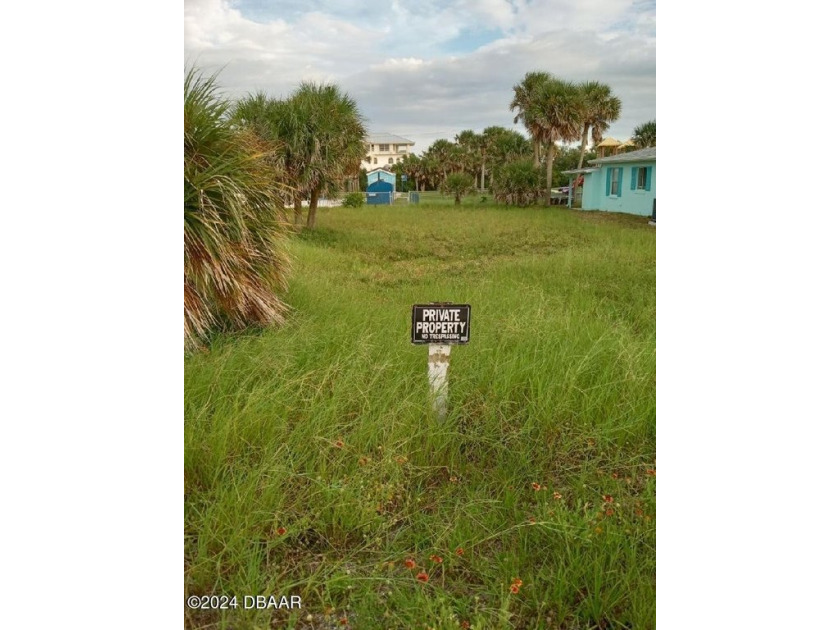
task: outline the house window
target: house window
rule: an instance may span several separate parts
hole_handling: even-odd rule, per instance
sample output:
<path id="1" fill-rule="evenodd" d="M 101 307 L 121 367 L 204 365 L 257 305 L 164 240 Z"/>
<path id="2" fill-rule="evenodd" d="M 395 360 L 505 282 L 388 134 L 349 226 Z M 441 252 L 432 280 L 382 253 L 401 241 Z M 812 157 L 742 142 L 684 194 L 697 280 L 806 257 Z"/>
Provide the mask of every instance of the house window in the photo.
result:
<path id="1" fill-rule="evenodd" d="M 373 164 L 377 164 L 378 162 L 378 160 L 375 156 L 373 159 Z"/>
<path id="2" fill-rule="evenodd" d="M 391 145 L 385 144 L 380 144 L 379 147 L 379 151 L 382 152 L 388 152 L 389 150 L 389 146 Z"/>
<path id="3" fill-rule="evenodd" d="M 652 167 L 631 167 L 631 190 L 642 191 L 651 191 Z"/>
<path id="4" fill-rule="evenodd" d="M 367 155 L 365 159 L 366 162 L 369 163 L 371 162 L 371 156 L 369 155 Z"/>
<path id="5" fill-rule="evenodd" d="M 393 158 L 388 158 L 388 164 L 393 164 L 394 162 Z"/>
<path id="6" fill-rule="evenodd" d="M 610 182 L 610 195 L 618 195 L 620 190 L 620 181 L 619 176 L 621 169 L 619 168 L 612 168 L 610 175 L 611 175 Z"/>

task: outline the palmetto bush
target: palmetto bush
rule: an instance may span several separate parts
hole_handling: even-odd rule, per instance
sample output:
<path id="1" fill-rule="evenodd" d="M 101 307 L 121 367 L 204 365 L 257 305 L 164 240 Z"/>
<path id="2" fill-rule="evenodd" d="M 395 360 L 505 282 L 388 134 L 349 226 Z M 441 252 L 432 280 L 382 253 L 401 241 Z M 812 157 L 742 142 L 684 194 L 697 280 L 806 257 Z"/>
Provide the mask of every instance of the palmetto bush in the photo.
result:
<path id="1" fill-rule="evenodd" d="M 459 172 L 449 175 L 441 186 L 441 193 L 454 195 L 456 205 L 460 205 L 462 197 L 475 191 L 473 178 L 465 173 Z"/>
<path id="2" fill-rule="evenodd" d="M 522 159 L 505 164 L 499 168 L 492 188 L 495 200 L 503 203 L 523 206 L 532 204 L 536 202 L 541 192 L 541 171 L 529 159 Z"/>
<path id="3" fill-rule="evenodd" d="M 285 286 L 290 262 L 283 248 L 284 231 L 277 215 L 278 190 L 270 157 L 270 150 L 251 130 L 234 128 L 228 120 L 228 103 L 218 96 L 214 77 L 203 77 L 193 68 L 185 75 L 184 92 L 184 331 L 186 349 L 196 348 L 213 330 L 240 328 L 282 322 L 286 308 L 277 295 Z"/>

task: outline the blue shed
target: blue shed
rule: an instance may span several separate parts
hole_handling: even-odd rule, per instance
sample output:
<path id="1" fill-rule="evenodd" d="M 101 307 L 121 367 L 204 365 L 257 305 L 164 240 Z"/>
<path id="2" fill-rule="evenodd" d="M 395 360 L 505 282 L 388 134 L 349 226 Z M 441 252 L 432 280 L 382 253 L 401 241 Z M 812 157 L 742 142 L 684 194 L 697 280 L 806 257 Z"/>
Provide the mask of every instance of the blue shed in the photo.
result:
<path id="1" fill-rule="evenodd" d="M 384 179 L 374 181 L 367 186 L 367 204 L 374 205 L 384 204 L 391 205 L 394 191 L 394 184 L 389 182 Z"/>
<path id="2" fill-rule="evenodd" d="M 656 151 L 655 146 L 589 161 L 593 167 L 570 171 L 562 171 L 566 174 L 582 174 L 584 178 L 582 204 L 582 210 L 597 210 L 628 213 L 644 216 L 652 216 L 655 211 L 656 185 Z"/>

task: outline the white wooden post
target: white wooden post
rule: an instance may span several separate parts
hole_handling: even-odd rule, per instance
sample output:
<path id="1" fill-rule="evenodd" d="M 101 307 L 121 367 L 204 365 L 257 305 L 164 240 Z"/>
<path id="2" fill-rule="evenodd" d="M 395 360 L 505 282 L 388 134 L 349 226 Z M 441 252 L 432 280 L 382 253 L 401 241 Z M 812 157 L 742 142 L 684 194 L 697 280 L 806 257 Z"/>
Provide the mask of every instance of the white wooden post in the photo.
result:
<path id="1" fill-rule="evenodd" d="M 447 375 L 450 359 L 451 345 L 437 344 L 429 344 L 429 350 L 428 369 L 430 389 L 433 400 L 432 405 L 440 420 L 444 420 L 447 412 L 448 380 Z"/>

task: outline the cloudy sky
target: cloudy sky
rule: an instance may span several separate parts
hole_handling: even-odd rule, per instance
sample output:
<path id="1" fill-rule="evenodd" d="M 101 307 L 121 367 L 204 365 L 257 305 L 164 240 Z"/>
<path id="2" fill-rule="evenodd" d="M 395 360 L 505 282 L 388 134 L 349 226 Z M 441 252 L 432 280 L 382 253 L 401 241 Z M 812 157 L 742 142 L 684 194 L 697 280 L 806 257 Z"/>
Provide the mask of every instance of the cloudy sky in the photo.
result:
<path id="1" fill-rule="evenodd" d="M 302 81 L 335 82 L 358 102 L 370 131 L 391 132 L 414 140 L 417 154 L 438 138 L 454 139 L 454 135 L 465 128 L 480 131 L 491 124 L 516 129 L 509 107 L 513 87 L 528 71 L 543 70 L 568 80 L 598 80 L 610 85 L 623 104 L 622 115 L 607 133 L 622 140 L 628 138 L 636 125 L 656 118 L 656 0 L 382 0 L 378 2 L 350 0 L 185 0 L 184 33 L 186 65 L 195 64 L 205 72 L 219 72 L 218 82 L 231 99 L 260 90 L 277 97 L 285 97 Z"/>

